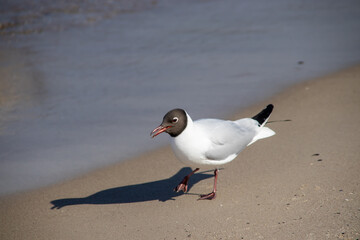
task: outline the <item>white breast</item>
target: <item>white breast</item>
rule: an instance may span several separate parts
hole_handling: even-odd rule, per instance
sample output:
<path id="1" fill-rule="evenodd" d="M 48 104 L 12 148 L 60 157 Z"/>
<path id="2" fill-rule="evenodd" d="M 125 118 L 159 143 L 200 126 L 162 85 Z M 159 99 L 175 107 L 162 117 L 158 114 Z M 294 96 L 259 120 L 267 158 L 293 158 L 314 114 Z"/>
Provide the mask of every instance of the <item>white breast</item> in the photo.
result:
<path id="1" fill-rule="evenodd" d="M 171 138 L 171 146 L 177 158 L 186 164 L 192 166 L 202 165 L 207 164 L 203 161 L 206 160 L 205 153 L 211 144 L 209 140 L 204 135 L 201 129 L 196 128 L 190 117 L 188 115 L 188 121 L 187 126 L 183 132 L 178 136 L 174 138 Z"/>

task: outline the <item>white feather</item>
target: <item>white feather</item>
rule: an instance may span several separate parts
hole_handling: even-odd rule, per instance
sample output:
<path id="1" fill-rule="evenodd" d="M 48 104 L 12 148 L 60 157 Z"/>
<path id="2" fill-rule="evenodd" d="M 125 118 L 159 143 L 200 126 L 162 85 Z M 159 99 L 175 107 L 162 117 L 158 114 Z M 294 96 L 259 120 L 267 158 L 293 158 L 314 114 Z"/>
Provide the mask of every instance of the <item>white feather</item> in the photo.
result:
<path id="1" fill-rule="evenodd" d="M 171 138 L 171 145 L 176 156 L 183 162 L 194 166 L 203 165 L 221 165 L 231 161 L 247 146 L 260 139 L 272 136 L 276 133 L 269 128 L 258 125 L 258 122 L 253 119 L 249 118 L 240 119 L 235 121 L 228 121 L 216 119 L 204 119 L 193 121 L 187 113 L 187 125 L 184 131 L 178 136 L 174 138 Z"/>

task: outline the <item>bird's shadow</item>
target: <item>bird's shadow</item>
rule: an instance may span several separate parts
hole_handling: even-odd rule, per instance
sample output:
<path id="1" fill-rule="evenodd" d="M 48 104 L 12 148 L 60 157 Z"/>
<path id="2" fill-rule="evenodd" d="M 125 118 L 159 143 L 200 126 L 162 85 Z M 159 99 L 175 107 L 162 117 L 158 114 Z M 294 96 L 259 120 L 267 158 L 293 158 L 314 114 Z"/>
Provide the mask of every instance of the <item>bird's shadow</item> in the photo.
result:
<path id="1" fill-rule="evenodd" d="M 180 170 L 174 175 L 169 178 L 156 181 L 132 185 L 123 186 L 102 190 L 86 197 L 74 198 L 68 198 L 58 199 L 51 201 L 52 206 L 51 209 L 59 209 L 66 206 L 85 204 L 118 204 L 140 202 L 156 200 L 163 201 L 171 200 L 183 194 L 182 192 L 178 193 L 173 191 L 174 187 L 183 179 L 183 177 L 190 173 L 191 169 L 187 167 Z M 195 184 L 200 181 L 214 176 L 211 174 L 205 174 L 207 171 L 195 174 L 191 177 L 188 185 L 189 189 Z"/>

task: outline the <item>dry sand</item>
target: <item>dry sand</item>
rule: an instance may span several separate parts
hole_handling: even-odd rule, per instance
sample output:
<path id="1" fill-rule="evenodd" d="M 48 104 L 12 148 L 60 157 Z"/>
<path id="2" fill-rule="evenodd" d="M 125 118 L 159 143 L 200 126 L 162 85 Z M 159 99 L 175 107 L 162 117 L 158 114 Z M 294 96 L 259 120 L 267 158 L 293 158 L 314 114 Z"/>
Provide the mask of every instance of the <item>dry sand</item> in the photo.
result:
<path id="1" fill-rule="evenodd" d="M 0 198 L 0 239 L 186 239 L 360 239 L 360 131 L 358 126 L 360 117 L 360 65 L 352 68 L 295 86 L 264 102 L 258 104 L 234 116 L 236 118 L 252 116 L 270 102 L 274 104 L 275 108 L 270 120 L 282 120 L 291 119 L 291 121 L 269 123 L 269 127 L 276 131 L 277 135 L 257 142 L 242 152 L 235 160 L 220 171 L 217 198 L 211 201 L 196 201 L 200 194 L 210 192 L 213 184 L 212 171 L 196 174 L 191 180 L 191 187 L 188 194 L 177 194 L 171 190 L 190 170 L 177 161 L 168 147 L 144 154 L 136 158 L 86 175 L 70 181 L 34 191 Z"/>

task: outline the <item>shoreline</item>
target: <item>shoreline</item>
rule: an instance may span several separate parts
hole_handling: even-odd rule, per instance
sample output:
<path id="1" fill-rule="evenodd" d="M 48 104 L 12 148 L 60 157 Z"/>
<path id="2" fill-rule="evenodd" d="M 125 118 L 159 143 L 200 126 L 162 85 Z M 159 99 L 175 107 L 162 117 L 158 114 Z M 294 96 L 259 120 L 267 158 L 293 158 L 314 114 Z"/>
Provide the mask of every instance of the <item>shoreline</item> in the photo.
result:
<path id="1" fill-rule="evenodd" d="M 139 154 L 139 149 L 146 150 L 165 145 L 165 137 L 151 142 L 147 135 L 165 112 L 175 107 L 185 108 L 193 118 L 213 117 L 218 118 L 229 115 L 276 93 L 292 84 L 360 62 L 357 52 L 360 33 L 352 30 L 357 26 L 359 10 L 355 9 L 355 2 L 319 1 L 315 5 L 311 2 L 285 4 L 281 1 L 272 3 L 264 2 L 256 4 L 250 1 L 231 1 L 226 4 L 214 1 L 186 2 L 147 1 L 139 5 L 132 2 L 127 5 L 115 1 L 106 5 L 88 1 L 36 3 L 25 0 L 32 5 L 27 8 L 14 8 L 9 5 L 10 13 L 3 17 L 9 18 L 13 15 L 24 15 L 18 26 L 10 27 L 6 22 L 3 31 L 42 32 L 38 34 L 18 34 L 2 40 L 4 52 L 0 58 L 0 64 L 3 71 L 5 112 L 0 120 L 4 121 L 0 146 L 0 195 L 46 186 Z M 101 15 L 106 14 L 109 6 L 116 11 L 125 8 L 132 11 L 125 14 L 121 13 L 103 21 Z M 21 22 L 38 13 L 25 27 Z M 81 10 L 68 14 L 69 7 Z"/>
<path id="2" fill-rule="evenodd" d="M 264 100 L 260 100 L 246 107 L 241 108 L 231 113 L 219 118 L 224 119 L 235 120 L 240 118 L 252 116 L 253 114 L 262 109 L 269 103 L 269 99 L 273 99 L 280 98 L 283 94 L 287 95 L 291 91 L 295 90 L 300 87 L 308 83 L 311 84 L 312 82 L 340 72 L 346 71 L 349 69 L 357 68 L 358 65 L 350 66 L 340 70 L 335 70 L 323 76 L 313 78 L 309 79 L 303 81 L 284 88 L 273 95 L 272 95 Z M 71 181 L 84 177 L 95 172 L 110 168 L 116 165 L 122 164 L 123 162 L 132 161 L 135 159 L 141 158 L 146 155 L 159 150 L 169 148 L 171 152 L 170 145 L 166 144 L 168 145 L 158 147 L 154 149 L 147 150 L 141 151 L 137 154 L 129 157 L 120 159 L 116 162 L 108 163 L 104 165 L 99 166 L 86 171 L 81 172 L 76 175 L 72 175 L 65 178 L 59 181 L 54 182 L 49 184 L 18 191 L 14 192 L 7 193 L 0 195 L 0 199 L 3 198 L 9 197 L 32 192 L 39 190 L 51 188 L 62 184 Z M 280 121 L 286 121 L 290 119 L 281 119 Z M 270 124 L 272 121 L 270 117 Z"/>
<path id="3" fill-rule="evenodd" d="M 173 193 L 172 189 L 190 170 L 174 157 L 169 146 L 157 149 L 61 183 L 42 188 L 0 197 L 0 213 L 7 220 L 1 222 L 0 239 L 112 239 L 116 238 L 125 239 L 221 239 L 318 239 L 356 239 L 360 237 L 360 176 L 356 173 L 360 172 L 359 131 L 356 126 L 360 115 L 358 108 L 360 101 L 360 64 L 344 70 L 297 84 L 230 117 L 233 119 L 252 116 L 270 102 L 276 106 L 269 121 L 292 120 L 287 122 L 273 122 L 268 124 L 277 134 L 271 138 L 260 140 L 240 153 L 234 161 L 224 166 L 224 170 L 220 171 L 217 198 L 212 201 L 196 201 L 198 194 L 209 192 L 212 187 L 212 172 L 203 172 L 204 168 L 190 180 L 190 189 L 188 194 Z"/>

